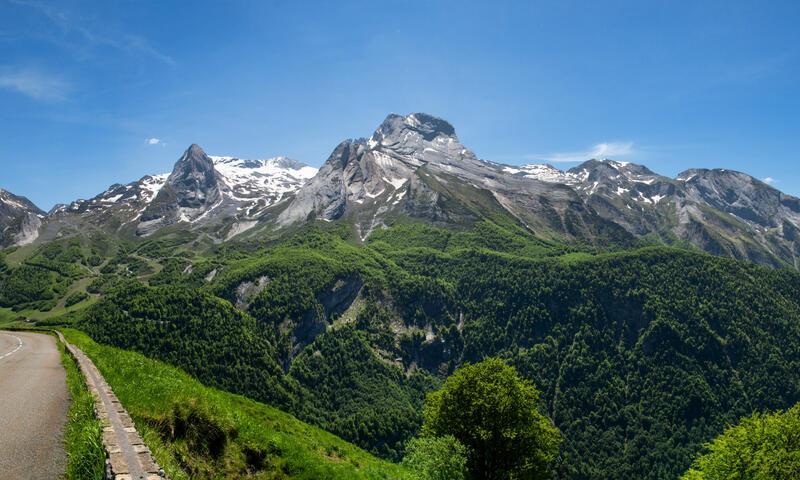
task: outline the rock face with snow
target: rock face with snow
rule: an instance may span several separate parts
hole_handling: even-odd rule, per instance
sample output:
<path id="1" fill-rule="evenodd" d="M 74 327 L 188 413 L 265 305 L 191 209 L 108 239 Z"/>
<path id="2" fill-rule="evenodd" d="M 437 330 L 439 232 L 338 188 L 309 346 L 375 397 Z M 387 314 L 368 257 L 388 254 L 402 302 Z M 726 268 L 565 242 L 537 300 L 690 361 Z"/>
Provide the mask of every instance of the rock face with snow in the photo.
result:
<path id="1" fill-rule="evenodd" d="M 709 251 L 757 261 L 761 263 L 776 264 L 782 259 L 798 268 L 800 264 L 797 259 L 800 254 L 800 199 L 785 194 L 761 181 L 743 173 L 721 169 L 694 169 L 681 173 L 677 178 L 685 197 L 675 201 L 679 225 L 676 230 L 681 237 L 687 239 Z"/>
<path id="2" fill-rule="evenodd" d="M 27 198 L 15 195 L 0 188 L 0 246 L 5 247 L 15 245 L 24 245 L 35 241 L 38 236 L 39 229 L 45 214 Z"/>
<path id="3" fill-rule="evenodd" d="M 165 183 L 140 216 L 137 231 L 140 235 L 148 235 L 161 228 L 181 222 L 193 222 L 220 206 L 223 199 L 223 191 L 226 187 L 215 169 L 212 161 L 198 145 L 193 144 L 182 156 L 175 165 L 173 171 L 167 178 Z"/>
<path id="4" fill-rule="evenodd" d="M 746 174 L 727 170 L 689 170 L 672 179 L 658 174 L 641 165 L 611 160 L 589 160 L 567 171 L 543 164 L 512 166 L 482 160 L 460 143 L 452 124 L 431 115 L 416 113 L 408 115 L 389 115 L 368 139 L 347 140 L 339 144 L 319 170 L 281 156 L 262 161 L 208 155 L 196 144 L 185 151 L 169 174 L 149 175 L 126 185 L 116 184 L 94 198 L 56 207 L 46 216 L 25 199 L 0 190 L 0 224 L 2 245 L 21 244 L 99 229 L 114 234 L 145 237 L 161 231 L 188 230 L 200 232 L 219 242 L 244 233 L 254 238 L 268 230 L 278 231 L 309 220 L 342 221 L 352 224 L 363 242 L 375 231 L 404 217 L 446 226 L 465 226 L 486 218 L 508 217 L 541 239 L 627 247 L 643 241 L 696 246 L 705 251 L 775 266 L 800 265 L 800 201 Z"/>
<path id="5" fill-rule="evenodd" d="M 142 214 L 166 182 L 167 174 L 153 176 L 148 175 L 135 182 L 124 185 L 116 184 L 111 186 L 104 192 L 91 199 L 79 199 L 67 205 L 57 205 L 48 213 L 47 224 L 48 230 L 54 229 L 50 224 L 54 224 L 54 228 L 67 228 L 67 224 L 78 225 L 82 223 L 88 223 L 94 225 L 111 227 L 117 229 L 133 223 Z"/>
<path id="6" fill-rule="evenodd" d="M 314 218 L 329 221 L 341 219 L 352 222 L 364 241 L 374 229 L 390 224 L 399 215 L 445 224 L 464 224 L 501 213 L 510 215 L 540 238 L 596 243 L 634 244 L 639 239 L 694 245 L 709 252 L 776 266 L 797 265 L 800 201 L 745 174 L 724 170 L 690 170 L 673 179 L 657 174 L 642 165 L 610 160 L 589 160 L 565 172 L 544 163 L 517 167 L 482 161 L 460 143 L 452 126 L 442 119 L 419 113 L 403 116 L 390 114 L 369 139 L 348 140 L 339 144 L 316 176 L 296 193 L 290 204 L 278 216 L 277 225 L 284 226 Z"/>
<path id="7" fill-rule="evenodd" d="M 185 151 L 169 174 L 149 175 L 126 185 L 116 184 L 90 200 L 78 200 L 68 205 L 57 205 L 48 215 L 42 230 L 48 239 L 84 230 L 88 227 L 116 233 L 128 233 L 142 237 L 151 235 L 166 227 L 193 229 L 206 228 L 220 240 L 228 239 L 256 225 L 263 212 L 295 191 L 318 170 L 282 156 L 265 160 L 245 160 L 232 157 L 209 156 L 196 144 Z"/>
<path id="8" fill-rule="evenodd" d="M 581 195 L 583 201 L 599 215 L 621 226 L 627 231 L 637 236 L 659 239 L 668 243 L 687 242 L 709 252 L 776 266 L 791 265 L 798 267 L 797 257 L 800 253 L 800 199 L 786 195 L 761 181 L 741 172 L 721 169 L 694 169 L 683 172 L 674 179 L 659 175 L 640 165 L 610 160 L 590 160 L 565 172 L 546 165 L 530 165 L 506 169 L 512 174 L 546 182 L 568 185 Z"/>
<path id="9" fill-rule="evenodd" d="M 298 191 L 290 204 L 278 217 L 277 223 L 283 226 L 313 218 L 329 221 L 346 218 L 353 222 L 362 239 L 366 239 L 373 230 L 389 224 L 393 218 L 402 215 L 442 224 L 464 224 L 498 213 L 509 213 L 539 236 L 546 238 L 597 238 L 625 232 L 591 212 L 573 189 L 567 186 L 533 180 L 506 172 L 506 166 L 480 160 L 460 143 L 453 127 L 444 120 L 422 113 L 403 116 L 390 114 L 369 139 L 347 140 L 337 147 L 315 177 Z"/>

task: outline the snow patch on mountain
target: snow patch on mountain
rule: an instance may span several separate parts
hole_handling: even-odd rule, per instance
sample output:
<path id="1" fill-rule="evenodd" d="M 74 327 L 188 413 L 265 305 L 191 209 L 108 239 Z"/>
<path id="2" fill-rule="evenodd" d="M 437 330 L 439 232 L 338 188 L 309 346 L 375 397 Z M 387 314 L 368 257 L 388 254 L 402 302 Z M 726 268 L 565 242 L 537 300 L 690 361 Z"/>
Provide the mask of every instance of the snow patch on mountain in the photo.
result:
<path id="1" fill-rule="evenodd" d="M 145 176 L 139 183 L 141 190 L 141 195 L 140 199 L 147 203 L 148 203 L 154 198 L 164 185 L 170 173 L 165 173 L 163 174 Z"/>
<path id="2" fill-rule="evenodd" d="M 219 173 L 229 190 L 226 195 L 236 200 L 250 200 L 267 197 L 272 199 L 273 203 L 279 201 L 283 196 L 296 190 L 305 182 L 316 174 L 317 169 L 285 157 L 278 157 L 262 160 L 250 160 L 227 156 L 209 156 L 213 162 L 215 170 Z"/>
<path id="3" fill-rule="evenodd" d="M 650 171 L 643 166 L 625 162 L 607 159 L 601 160 L 590 160 L 571 169 L 566 171 L 561 170 L 549 164 L 530 164 L 517 167 L 507 166 L 503 168 L 504 173 L 538 180 L 543 182 L 567 185 L 582 193 L 589 195 L 594 195 L 602 189 L 618 196 L 627 195 L 636 188 L 630 184 L 652 185 L 657 181 L 664 178 Z M 639 196 L 637 192 L 633 192 L 634 197 Z"/>
<path id="4" fill-rule="evenodd" d="M 580 183 L 581 179 L 577 175 L 563 171 L 548 164 L 529 164 L 517 168 L 511 167 L 504 167 L 504 172 L 514 175 L 518 175 L 537 180 L 549 183 L 557 183 L 569 185 Z"/>

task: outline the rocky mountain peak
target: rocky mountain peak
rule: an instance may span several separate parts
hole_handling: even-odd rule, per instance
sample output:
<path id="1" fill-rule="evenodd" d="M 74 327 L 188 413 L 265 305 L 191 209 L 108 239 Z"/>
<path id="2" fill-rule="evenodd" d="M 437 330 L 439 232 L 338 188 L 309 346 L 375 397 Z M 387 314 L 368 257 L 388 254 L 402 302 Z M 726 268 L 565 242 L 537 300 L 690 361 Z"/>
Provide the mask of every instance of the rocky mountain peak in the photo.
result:
<path id="1" fill-rule="evenodd" d="M 412 113 L 408 115 L 389 114 L 369 139 L 345 140 L 336 147 L 315 178 L 298 191 L 290 206 L 279 215 L 278 223 L 285 224 L 306 220 L 312 212 L 317 219 L 334 220 L 350 211 L 363 219 L 365 232 L 371 231 L 388 212 L 417 207 L 408 189 L 418 192 L 426 187 L 421 184 L 417 170 L 426 166 L 433 169 L 464 168 L 471 162 L 483 163 L 459 143 L 452 125 L 443 119 L 424 113 Z M 438 194 L 426 190 L 427 201 L 435 203 Z"/>
<path id="2" fill-rule="evenodd" d="M 279 156 L 274 158 L 269 161 L 277 167 L 282 168 L 296 170 L 300 170 L 309 166 L 295 159 L 283 156 Z"/>
<path id="3" fill-rule="evenodd" d="M 205 156 L 205 151 L 198 144 L 192 143 L 186 151 L 185 154 L 193 156 Z"/>
<path id="4" fill-rule="evenodd" d="M 180 207 L 199 208 L 208 203 L 215 201 L 218 196 L 217 174 L 212 159 L 196 144 L 192 144 L 186 151 L 176 164 L 171 175 L 167 178 L 167 184 L 173 187 L 177 191 Z"/>
<path id="5" fill-rule="evenodd" d="M 169 173 L 145 176 L 138 180 L 125 185 L 115 184 L 91 199 L 74 201 L 68 205 L 59 205 L 47 215 L 48 229 L 43 235 L 51 237 L 59 234 L 60 230 L 92 228 L 113 228 L 118 232 L 148 236 L 163 228 L 180 223 L 186 229 L 202 228 L 221 239 L 228 239 L 255 226 L 259 217 L 270 207 L 295 191 L 316 173 L 317 169 L 286 157 L 276 157 L 265 159 L 243 159 L 232 156 L 208 156 L 199 145 L 193 144 L 182 153 Z"/>
<path id="6" fill-rule="evenodd" d="M 433 142 L 438 138 L 451 139 L 451 141 L 457 141 L 454 127 L 446 120 L 424 113 L 412 113 L 407 115 L 389 114 L 367 142 L 369 149 L 378 146 L 392 146 L 407 143 L 411 140 L 418 142 Z"/>
<path id="7" fill-rule="evenodd" d="M 680 173 L 677 178 L 680 181 L 688 182 L 693 180 L 698 181 L 713 181 L 718 182 L 733 181 L 737 181 L 749 183 L 755 182 L 760 183 L 764 183 L 745 173 L 733 170 L 716 168 L 713 169 L 699 168 L 690 169 Z"/>
<path id="8" fill-rule="evenodd" d="M 597 179 L 614 178 L 622 174 L 626 176 L 655 176 L 656 174 L 645 166 L 628 162 L 617 161 L 610 159 L 591 159 L 573 168 L 569 169 L 568 173 L 586 177 L 584 181 L 594 181 Z"/>
<path id="9" fill-rule="evenodd" d="M 27 211 L 30 211 L 37 214 L 41 214 L 45 213 L 26 197 L 16 195 L 4 189 L 0 188 L 0 205 L 5 208 L 10 209 L 15 209 Z"/>
<path id="10" fill-rule="evenodd" d="M 165 227 L 181 224 L 178 228 L 199 230 L 222 241 L 253 231 L 256 236 L 261 227 L 277 228 L 314 219 L 330 221 L 341 219 L 353 225 L 362 242 L 374 231 L 407 216 L 441 225 L 468 225 L 481 218 L 507 214 L 536 235 L 546 239 L 602 243 L 608 239 L 620 245 L 639 237 L 661 238 L 666 242 L 689 242 L 709 252 L 773 265 L 800 264 L 800 201 L 744 173 L 721 169 L 689 169 L 674 179 L 660 175 L 641 165 L 609 159 L 591 159 L 567 171 L 545 164 L 514 166 L 484 161 L 460 143 L 450 122 L 425 113 L 389 114 L 369 138 L 352 139 L 341 142 L 319 170 L 285 157 L 252 160 L 208 155 L 195 143 L 182 153 L 171 173 L 146 177 L 126 185 L 115 184 L 96 197 L 56 208 L 46 216 L 31 204 L 22 216 L 15 213 L 28 201 L 0 190 L 0 243 L 7 245 L 52 238 L 64 231 L 78 231 L 89 225 L 149 235 Z"/>
<path id="11" fill-rule="evenodd" d="M 364 150 L 365 143 L 360 139 L 346 139 L 338 144 L 325 162 L 325 166 L 335 169 L 344 169 L 348 163 L 357 158 L 358 153 Z"/>
<path id="12" fill-rule="evenodd" d="M 199 173 L 206 174 L 213 173 L 214 165 L 212 160 L 198 144 L 192 144 L 184 153 L 175 165 L 172 173 L 171 178 L 178 177 L 195 176 L 194 174 Z"/>
<path id="13" fill-rule="evenodd" d="M 147 206 L 141 216 L 137 232 L 142 235 L 146 235 L 162 227 L 182 221 L 192 222 L 203 215 L 222 200 L 222 191 L 227 188 L 214 167 L 212 159 L 196 144 L 192 144 L 184 153 L 176 163 L 171 174 L 167 177 L 166 182 Z"/>
<path id="14" fill-rule="evenodd" d="M 800 224 L 800 211 L 795 207 L 797 199 L 784 194 L 764 182 L 744 173 L 726 169 L 692 169 L 680 173 L 677 179 L 685 185 L 688 197 L 711 205 L 720 210 L 733 215 L 739 219 L 766 228 L 780 228 L 786 218 L 793 224 Z"/>

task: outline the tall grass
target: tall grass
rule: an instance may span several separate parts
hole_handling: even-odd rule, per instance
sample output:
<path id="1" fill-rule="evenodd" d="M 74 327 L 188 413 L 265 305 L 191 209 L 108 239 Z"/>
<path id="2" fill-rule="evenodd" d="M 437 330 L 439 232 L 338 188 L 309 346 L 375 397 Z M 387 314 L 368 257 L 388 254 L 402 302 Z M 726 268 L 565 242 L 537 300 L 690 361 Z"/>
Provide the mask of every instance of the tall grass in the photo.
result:
<path id="1" fill-rule="evenodd" d="M 69 480 L 104 480 L 105 454 L 102 442 L 102 430 L 100 422 L 94 415 L 94 401 L 85 384 L 84 378 L 75 361 L 66 351 L 62 343 L 58 342 L 62 363 L 65 367 L 67 385 L 71 400 L 65 432 L 64 439 L 68 460 L 65 478 Z"/>
<path id="2" fill-rule="evenodd" d="M 409 473 L 401 466 L 381 460 L 329 433 L 305 423 L 286 413 L 264 404 L 239 396 L 204 386 L 181 370 L 137 353 L 99 344 L 80 331 L 63 329 L 66 339 L 80 348 L 91 358 L 135 421 L 138 429 L 159 463 L 173 480 L 214 478 L 289 479 L 325 480 L 345 479 L 392 480 L 409 478 Z"/>

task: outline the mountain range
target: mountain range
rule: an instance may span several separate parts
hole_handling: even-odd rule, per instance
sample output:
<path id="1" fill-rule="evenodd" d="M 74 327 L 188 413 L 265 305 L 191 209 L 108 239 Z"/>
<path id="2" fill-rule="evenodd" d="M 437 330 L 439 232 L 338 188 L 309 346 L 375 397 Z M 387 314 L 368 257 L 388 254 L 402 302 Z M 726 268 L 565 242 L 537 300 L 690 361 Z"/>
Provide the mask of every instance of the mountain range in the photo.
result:
<path id="1" fill-rule="evenodd" d="M 251 160 L 207 155 L 198 145 L 189 146 L 169 174 L 149 175 L 126 185 L 115 184 L 93 198 L 56 206 L 47 215 L 26 199 L 0 190 L 0 242 L 5 246 L 32 243 L 96 229 L 129 237 L 147 237 L 178 229 L 194 231 L 219 243 L 234 238 L 255 238 L 266 231 L 280 230 L 311 220 L 350 222 L 362 243 L 376 230 L 408 219 L 455 227 L 466 226 L 484 218 L 508 217 L 540 239 L 593 245 L 659 243 L 696 247 L 710 253 L 771 265 L 799 267 L 800 201 L 745 173 L 722 169 L 690 169 L 671 179 L 653 172 L 645 166 L 606 159 L 592 159 L 566 171 L 544 164 L 514 166 L 483 160 L 459 142 L 454 127 L 445 120 L 421 112 L 404 116 L 390 114 L 369 138 L 345 140 L 337 146 L 319 170 L 285 157 Z"/>
<path id="2" fill-rule="evenodd" d="M 461 143 L 452 124 L 427 114 L 389 115 L 369 138 L 343 140 L 318 170 L 282 156 L 258 161 L 209 155 L 193 144 L 180 156 L 172 171 L 109 187 L 97 196 L 42 211 L 24 198 L 0 191 L 3 245 L 30 245 L 0 250 L 0 319 L 77 328 L 99 343 L 137 352 L 180 368 L 206 385 L 272 405 L 383 458 L 399 462 L 423 426 L 428 397 L 460 369 L 493 356 L 503 360 L 539 390 L 539 407 L 564 438 L 551 472 L 556 479 L 677 478 L 711 440 L 745 415 L 787 408 L 800 402 L 800 276 L 796 262 L 800 201 L 748 175 L 730 170 L 692 169 L 669 179 L 639 164 L 594 158 L 566 171 L 544 164 L 514 166 L 480 159 Z M 227 427 L 227 420 L 200 433 L 227 432 L 228 447 L 213 449 L 176 434 L 184 405 L 196 405 L 203 413 L 211 392 L 171 405 L 149 397 L 131 383 L 135 397 L 175 412 L 140 418 L 165 443 L 188 478 L 218 477 L 223 465 L 239 466 L 229 479 L 272 468 L 294 453 Z M 315 447 L 319 454 L 339 463 L 339 452 Z M 373 477 L 390 478 L 388 465 Z"/>

